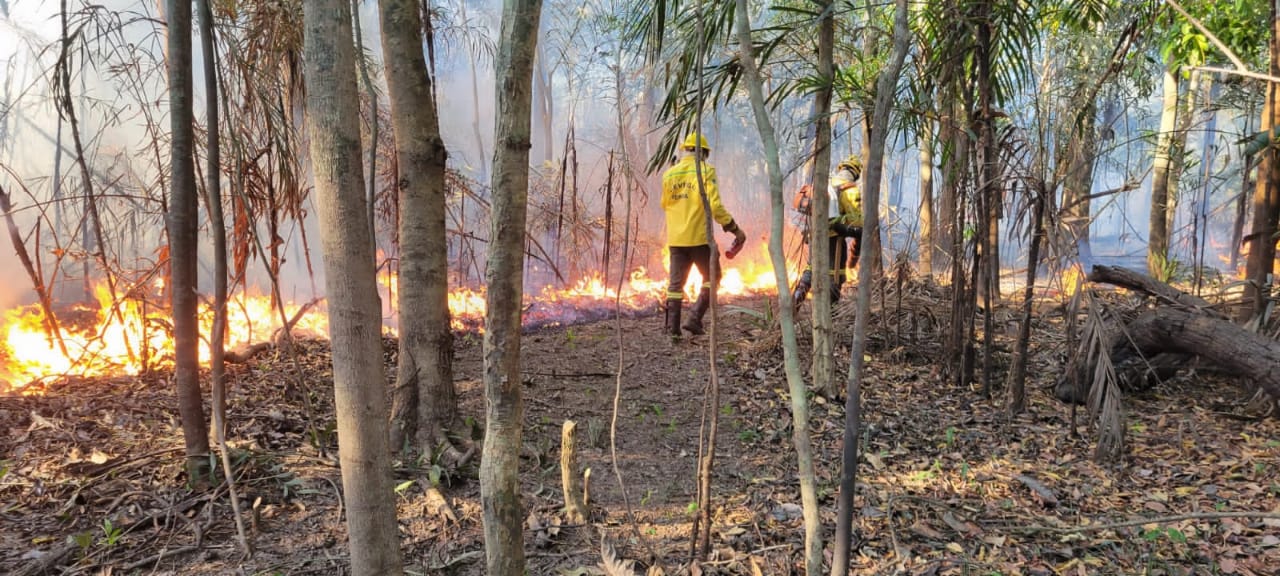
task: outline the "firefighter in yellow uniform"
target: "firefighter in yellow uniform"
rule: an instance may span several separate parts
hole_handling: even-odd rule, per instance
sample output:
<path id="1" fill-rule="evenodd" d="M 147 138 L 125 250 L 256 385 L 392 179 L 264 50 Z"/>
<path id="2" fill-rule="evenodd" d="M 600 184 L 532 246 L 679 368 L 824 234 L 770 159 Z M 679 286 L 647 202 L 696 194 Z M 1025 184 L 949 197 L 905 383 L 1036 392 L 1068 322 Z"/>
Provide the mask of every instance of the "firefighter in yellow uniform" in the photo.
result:
<path id="1" fill-rule="evenodd" d="M 681 337 L 681 328 L 695 335 L 704 334 L 703 318 L 710 305 L 710 270 L 711 258 L 718 258 L 719 254 L 712 254 L 706 230 L 705 213 L 698 186 L 696 156 L 700 158 L 703 184 L 714 220 L 727 232 L 735 235 L 735 245 L 740 246 L 745 240 L 745 235 L 721 202 L 715 170 L 706 160 L 711 151 L 708 140 L 695 131 L 686 137 L 682 145 L 683 153 L 678 161 L 663 174 L 661 204 L 665 213 L 669 254 L 669 285 L 667 295 L 665 332 L 674 337 Z M 696 266 L 704 280 L 697 300 L 687 320 L 681 325 L 682 308 L 684 295 L 683 288 L 692 266 Z"/>
<path id="2" fill-rule="evenodd" d="M 862 164 L 858 156 L 852 155 L 838 164 L 829 181 L 829 231 L 828 252 L 830 269 L 828 273 L 832 276 L 831 297 L 833 303 L 839 300 L 841 290 L 847 271 L 856 267 L 859 259 L 863 219 L 860 190 L 858 186 L 862 170 Z M 797 309 L 806 297 L 812 285 L 812 267 L 811 262 L 805 269 L 793 292 L 793 301 Z M 845 238 L 853 238 L 852 251 L 848 250 Z"/>

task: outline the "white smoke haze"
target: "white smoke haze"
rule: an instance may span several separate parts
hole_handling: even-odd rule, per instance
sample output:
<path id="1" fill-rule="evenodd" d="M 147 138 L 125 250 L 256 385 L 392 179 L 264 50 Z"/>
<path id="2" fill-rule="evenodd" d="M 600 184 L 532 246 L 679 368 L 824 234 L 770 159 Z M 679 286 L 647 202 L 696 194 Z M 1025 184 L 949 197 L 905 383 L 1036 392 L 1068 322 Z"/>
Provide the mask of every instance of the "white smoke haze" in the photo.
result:
<path id="1" fill-rule="evenodd" d="M 88 162 L 98 195 L 105 195 L 104 232 L 121 267 L 142 268 L 155 263 L 165 224 L 159 202 L 167 192 L 155 184 L 167 171 L 167 93 L 164 70 L 164 32 L 153 1 L 105 0 L 92 9 L 101 25 L 94 40 L 74 52 L 72 89 Z M 615 70 L 622 32 L 596 17 L 617 9 L 611 2 L 552 2 L 545 6 L 539 63 L 534 96 L 530 228 L 549 253 L 555 240 L 547 222 L 554 217 L 533 204 L 556 190 L 569 127 L 574 128 L 581 218 L 590 224 L 577 253 L 561 254 L 560 266 L 574 256 L 579 275 L 599 271 L 609 153 L 620 152 Z M 38 0 L 10 0 L 0 22 L 0 148 L 0 182 L 13 197 L 17 221 L 35 255 L 33 233 L 41 204 L 69 254 L 56 287 L 61 297 L 80 294 L 82 259 L 74 232 L 82 211 L 77 200 L 49 204 L 55 194 L 80 196 L 81 185 L 67 122 L 59 122 L 50 85 L 60 37 L 58 3 Z M 492 51 L 501 11 L 497 1 L 439 1 L 435 57 L 441 127 L 453 170 L 472 180 L 478 197 L 484 200 L 493 150 L 495 90 Z M 1139 188 L 1094 200 L 1092 232 L 1094 257 L 1131 258 L 1144 250 L 1150 185 L 1148 147 L 1129 143 L 1152 132 L 1157 104 L 1148 98 L 1129 97 L 1095 166 L 1094 193 L 1114 189 L 1137 177 Z M 1191 261 L 1193 219 L 1208 220 L 1206 264 L 1214 265 L 1230 250 L 1231 200 L 1241 191 L 1240 162 L 1232 144 L 1248 131 L 1247 118 L 1234 110 L 1201 116 L 1188 142 L 1189 157 L 1200 159 L 1183 179 L 1172 248 L 1179 260 Z M 769 230 L 769 197 L 761 144 L 744 99 L 707 112 L 702 128 L 711 140 L 724 203 L 750 235 L 746 254 L 760 255 Z M 633 262 L 661 278 L 662 219 L 658 179 L 643 172 L 662 127 L 650 133 L 641 102 L 648 86 L 635 54 L 622 54 L 622 95 L 630 169 L 638 185 L 632 207 L 638 222 Z M 890 136 L 882 189 L 885 247 L 914 252 L 919 218 L 918 170 L 915 146 L 896 133 Z M 776 112 L 789 195 L 800 186 L 811 129 L 808 98 L 799 94 Z M 282 291 L 286 300 L 309 300 L 324 281 L 319 252 L 311 253 L 314 280 L 309 276 L 297 223 L 285 223 Z M 0 250 L 0 268 L 12 278 L 0 290 L 0 308 L 34 300 L 33 290 L 11 249 Z M 861 151 L 859 113 L 836 109 L 832 160 Z M 381 50 L 376 2 L 361 2 L 359 16 L 375 82 L 381 83 Z M 1011 206 L 1004 221 L 1003 263 L 1013 267 L 1026 258 L 1021 235 L 1013 232 Z M 530 293 L 560 282 L 545 264 L 531 258 L 526 287 Z M 614 242 L 623 237 L 624 168 L 615 170 Z M 197 38 L 194 63 L 197 123 L 203 123 L 203 64 Z M 486 239 L 490 230 L 473 202 L 461 232 Z M 53 226 L 42 223 L 40 257 L 47 275 L 52 271 Z M 268 288 L 261 260 L 250 265 L 252 289 L 264 294 Z M 320 243 L 311 204 L 302 225 L 314 251 Z M 201 286 L 209 287 L 211 249 L 202 251 Z M 379 229 L 379 246 L 389 251 L 392 228 L 384 221 Z M 461 265 L 463 279 L 474 285 L 483 275 Z M 1034 124 L 1026 108 L 1013 112 L 1020 126 Z M 789 238 L 788 258 L 804 258 L 794 238 Z M 455 236 L 450 254 L 461 260 L 462 244 Z M 472 241 L 480 269 L 485 245 Z M 551 101 L 549 127 L 539 98 Z M 72 1 L 72 11 L 84 11 L 89 3 Z M 728 46 L 710 58 L 731 58 Z M 1206 128 L 1213 117 L 1218 135 Z M 385 108 L 385 86 L 378 89 Z"/>

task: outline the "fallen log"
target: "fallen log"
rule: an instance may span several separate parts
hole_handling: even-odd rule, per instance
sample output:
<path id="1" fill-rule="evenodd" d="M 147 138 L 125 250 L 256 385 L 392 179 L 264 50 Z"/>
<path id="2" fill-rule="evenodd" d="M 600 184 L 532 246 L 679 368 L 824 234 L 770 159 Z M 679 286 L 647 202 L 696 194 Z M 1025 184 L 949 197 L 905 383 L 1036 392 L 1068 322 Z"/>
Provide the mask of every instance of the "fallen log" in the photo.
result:
<path id="1" fill-rule="evenodd" d="M 225 353 L 224 359 L 227 364 L 244 364 L 258 355 L 275 347 L 275 344 L 271 342 L 260 342 L 255 344 L 238 347 Z"/>
<path id="2" fill-rule="evenodd" d="M 1128 324 L 1126 330 L 1133 345 L 1146 357 L 1165 351 L 1198 356 L 1242 376 L 1253 380 L 1274 399 L 1280 400 L 1280 343 L 1249 331 L 1225 319 L 1173 308 L 1161 308 L 1142 315 Z"/>
<path id="3" fill-rule="evenodd" d="M 1137 291 L 1150 295 L 1163 302 L 1220 318 L 1226 318 L 1223 314 L 1215 310 L 1212 304 L 1201 298 L 1181 291 L 1167 284 L 1140 272 L 1117 266 L 1093 265 L 1087 278 L 1090 282 L 1110 284 Z"/>

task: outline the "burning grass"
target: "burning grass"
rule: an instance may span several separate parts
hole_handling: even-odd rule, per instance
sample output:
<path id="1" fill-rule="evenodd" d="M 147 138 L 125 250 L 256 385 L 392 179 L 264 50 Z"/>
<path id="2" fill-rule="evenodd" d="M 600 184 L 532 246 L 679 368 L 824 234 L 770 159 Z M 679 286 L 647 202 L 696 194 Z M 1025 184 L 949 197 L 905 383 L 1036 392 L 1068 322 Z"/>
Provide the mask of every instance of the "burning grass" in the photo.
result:
<path id="1" fill-rule="evenodd" d="M 29 305 L 12 309 L 0 316 L 0 393 L 22 392 L 28 384 L 66 376 L 86 377 L 136 375 L 173 365 L 172 323 L 162 282 L 153 281 L 114 295 L 104 282 L 95 288 L 95 302 L 58 307 L 55 312 L 57 331 L 39 305 Z M 619 304 L 623 315 L 632 318 L 656 310 L 665 296 L 666 274 L 654 279 L 643 266 L 631 272 L 621 287 L 594 272 L 565 287 L 547 286 L 525 298 L 524 322 L 527 329 L 576 324 L 612 317 Z M 239 293 L 231 298 L 228 309 L 227 349 L 274 340 L 287 322 L 294 333 L 306 336 L 326 336 L 328 331 L 328 318 L 322 301 L 303 303 L 285 302 L 282 316 L 270 296 Z M 726 262 L 719 293 L 728 297 L 774 292 L 773 271 L 762 251 L 756 258 Z M 448 301 L 454 330 L 483 332 L 486 290 L 461 287 L 449 292 Z M 396 315 L 390 304 L 396 299 L 398 279 L 394 273 L 378 276 L 388 334 L 395 335 Z M 199 313 L 201 326 L 200 361 L 207 364 L 211 355 L 207 336 L 212 331 L 213 311 L 210 301 L 202 300 Z M 695 269 L 686 285 L 687 297 L 694 299 L 703 279 Z"/>

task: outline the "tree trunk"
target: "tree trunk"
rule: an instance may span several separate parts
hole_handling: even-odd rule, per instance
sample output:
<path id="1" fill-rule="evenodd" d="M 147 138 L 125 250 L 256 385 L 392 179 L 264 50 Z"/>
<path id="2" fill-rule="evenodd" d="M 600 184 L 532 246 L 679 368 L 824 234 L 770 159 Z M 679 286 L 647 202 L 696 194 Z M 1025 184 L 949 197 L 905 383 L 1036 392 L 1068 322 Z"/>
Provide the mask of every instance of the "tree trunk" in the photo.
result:
<path id="1" fill-rule="evenodd" d="M 1154 276 L 1160 277 L 1168 258 L 1170 232 L 1167 219 L 1170 193 L 1170 178 L 1172 145 L 1174 141 L 1178 104 L 1178 72 L 1176 68 L 1170 67 L 1165 70 L 1163 82 L 1163 104 L 1159 131 L 1153 166 L 1153 176 L 1151 206 L 1149 225 L 1149 242 L 1147 260 L 1149 272 Z"/>
<path id="2" fill-rule="evenodd" d="M 356 576 L 398 575 L 402 573 L 389 447 L 381 339 L 381 316 L 377 299 L 376 271 L 366 216 L 359 118 L 355 111 L 359 105 L 350 14 L 351 4 L 345 0 L 310 0 L 304 4 L 304 48 L 307 124 L 320 220 L 333 356 L 333 378 L 339 449 L 349 540 L 351 571 Z"/>
<path id="3" fill-rule="evenodd" d="M 774 128 L 769 117 L 762 84 L 751 50 L 750 18 L 746 0 L 736 0 L 739 53 L 757 127 L 764 147 L 769 178 L 771 210 L 770 216 L 771 228 L 768 247 L 778 293 L 784 357 L 784 370 L 787 379 L 793 420 L 792 431 L 798 462 L 798 473 L 805 530 L 805 574 L 811 576 L 821 574 L 823 559 L 822 524 L 819 512 L 814 461 L 809 432 L 809 412 L 806 387 L 800 370 L 798 348 L 794 320 L 794 305 L 788 283 L 783 245 L 784 214 L 786 209 L 783 198 L 783 178 Z"/>
<path id="4" fill-rule="evenodd" d="M 1027 263 L 1026 284 L 1024 290 L 1019 331 L 1007 394 L 1007 408 L 1010 414 L 1019 414 L 1025 411 L 1026 398 L 1025 389 L 1026 372 L 1029 348 L 1036 276 L 1039 262 L 1039 253 L 1045 237 L 1044 222 L 1046 199 L 1049 192 L 1041 185 L 1040 189 L 1029 191 L 1034 197 L 1033 228 Z"/>
<path id="5" fill-rule="evenodd" d="M 399 210 L 399 364 L 393 406 L 392 447 L 399 450 L 416 435 L 421 453 L 428 454 L 442 442 L 449 441 L 445 434 L 457 420 L 457 404 L 452 371 L 452 339 L 448 301 L 445 168 L 448 156 L 440 132 L 438 114 L 431 78 L 423 55 L 419 3 L 414 0 L 382 0 L 379 4 L 385 69 L 397 150 Z"/>
<path id="6" fill-rule="evenodd" d="M 550 164 L 554 159 L 554 130 L 553 125 L 554 111 L 552 82 L 546 66 L 546 57 L 545 50 L 540 47 L 537 53 L 535 83 L 536 100 L 542 132 L 543 146 L 543 164 Z"/>
<path id="7" fill-rule="evenodd" d="M 983 286 L 983 349 L 982 392 L 985 397 L 990 397 L 994 366 L 994 306 L 999 299 L 1000 254 L 999 247 L 999 221 L 1002 211 L 1001 187 L 998 177 L 998 156 L 993 113 L 995 74 L 993 33 L 990 15 L 991 3 L 981 1 L 978 22 L 978 128 L 978 188 L 982 196 L 985 239 L 983 245 L 981 286 Z"/>
<path id="8" fill-rule="evenodd" d="M 214 38 L 213 12 L 209 0 L 198 0 L 197 5 L 200 12 L 200 33 L 202 45 L 206 103 L 206 148 L 207 152 L 206 187 L 206 201 L 214 250 L 214 320 L 209 338 L 210 346 L 210 375 L 213 407 L 214 435 L 218 445 L 223 472 L 229 494 L 239 542 L 245 555 L 252 554 L 242 519 L 234 472 L 226 442 L 225 343 L 225 335 L 227 323 L 228 273 L 226 238 L 221 189 L 220 131 L 219 120 L 217 66 Z"/>
<path id="9" fill-rule="evenodd" d="M 1280 219 L 1280 150 L 1274 142 L 1260 153 L 1257 180 L 1253 197 L 1254 211 L 1251 233 L 1246 239 L 1249 243 L 1249 250 L 1246 266 L 1246 298 L 1253 303 L 1252 314 L 1259 315 L 1265 312 L 1271 290 L 1270 278 L 1274 267 L 1277 224 Z M 1271 133 L 1276 126 L 1280 126 L 1280 84 L 1268 81 L 1260 129 L 1264 133 Z M 1277 14 L 1275 2 L 1270 2 L 1272 28 L 1269 42 L 1271 76 L 1280 76 L 1280 18 Z"/>
<path id="10" fill-rule="evenodd" d="M 523 576 L 525 569 L 522 533 L 523 518 L 518 472 L 521 448 L 523 407 L 521 398 L 520 349 L 523 279 L 523 262 L 529 171 L 532 66 L 537 43 L 542 0 L 505 0 L 495 69 L 497 76 L 497 119 L 491 189 L 493 196 L 486 276 L 488 289 L 483 348 L 483 379 L 486 402 L 486 425 L 480 473 L 487 574 L 494 576 Z"/>
<path id="11" fill-rule="evenodd" d="M 473 50 L 467 50 L 471 71 L 470 80 L 473 103 L 473 113 L 471 126 L 478 154 L 475 164 L 478 168 L 477 179 L 483 181 L 489 174 L 487 164 L 488 159 L 480 125 L 481 114 L 479 108 L 479 100 L 477 76 L 476 72 L 480 69 Z M 459 5 L 461 21 L 467 22 L 466 1 L 461 1 Z"/>
<path id="12" fill-rule="evenodd" d="M 1084 106 L 1080 120 L 1073 128 L 1067 154 L 1071 155 L 1067 160 L 1068 171 L 1064 179 L 1063 206 L 1065 219 L 1074 241 L 1087 243 L 1089 239 L 1089 232 L 1091 213 L 1091 205 L 1089 196 L 1092 191 L 1094 158 L 1097 146 L 1095 125 L 1096 121 L 1096 102 L 1088 101 Z"/>
<path id="13" fill-rule="evenodd" d="M 857 312 L 851 354 L 846 401 L 845 428 L 843 434 L 842 471 L 838 502 L 838 520 L 831 574 L 843 576 L 849 572 L 858 453 L 858 442 L 861 416 L 860 387 L 862 382 L 873 273 L 871 268 L 864 265 L 859 268 L 859 278 L 856 307 Z M 888 65 L 881 70 L 877 82 L 869 151 L 869 161 L 864 172 L 864 230 L 877 230 L 880 182 L 883 173 L 884 151 L 895 84 L 898 80 L 909 45 L 908 12 L 908 0 L 895 0 L 893 50 Z M 872 248 L 871 243 L 861 243 L 861 261 L 865 262 Z"/>
<path id="14" fill-rule="evenodd" d="M 175 359 L 174 374 L 186 448 L 188 481 L 194 485 L 202 485 L 207 481 L 209 446 L 208 430 L 204 415 L 199 378 L 198 351 L 199 342 L 197 313 L 198 213 L 193 151 L 192 3 L 174 0 L 169 5 L 168 59 L 171 126 L 171 197 L 167 222 L 170 245 L 170 268 Z"/>
<path id="15" fill-rule="evenodd" d="M 919 269 L 921 273 L 933 277 L 933 258 L 936 249 L 933 190 L 933 153 L 934 137 L 932 120 L 925 119 L 918 137 L 919 156 L 918 161 L 920 207 L 919 220 L 920 224 L 919 259 Z"/>
<path id="16" fill-rule="evenodd" d="M 369 64 L 365 56 L 365 48 L 363 38 L 363 32 L 359 15 L 360 0 L 352 0 L 352 10 L 356 55 L 360 76 L 368 101 L 370 136 L 370 147 L 368 151 L 368 164 L 366 196 L 366 210 L 371 243 L 375 251 L 375 267 L 377 266 L 376 193 L 378 148 L 379 134 L 378 99 L 369 70 Z M 392 79 L 388 78 L 388 84 Z"/>
<path id="17" fill-rule="evenodd" d="M 829 398 L 838 398 L 840 390 L 835 374 L 833 351 L 832 301 L 828 295 L 832 291 L 835 278 L 826 272 L 835 268 L 842 275 L 847 262 L 829 262 L 830 256 L 840 259 L 841 251 L 830 254 L 828 250 L 829 234 L 828 218 L 831 199 L 827 193 L 831 160 L 831 129 L 829 121 L 832 91 L 830 85 L 823 82 L 815 92 L 812 121 L 815 129 L 812 183 L 813 187 L 810 222 L 810 258 L 813 275 L 812 322 L 813 349 L 811 370 L 814 388 Z M 834 22 L 830 12 L 830 0 L 823 0 L 818 9 L 825 16 L 819 21 L 817 74 L 819 78 L 831 78 L 833 66 Z M 845 242 L 844 238 L 838 238 L 837 242 Z"/>

